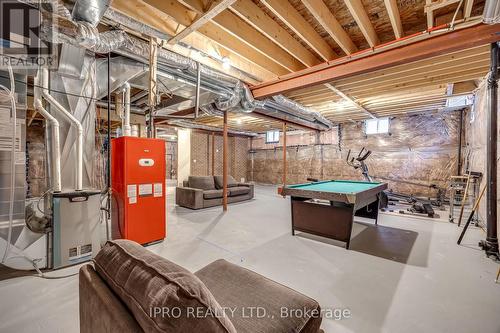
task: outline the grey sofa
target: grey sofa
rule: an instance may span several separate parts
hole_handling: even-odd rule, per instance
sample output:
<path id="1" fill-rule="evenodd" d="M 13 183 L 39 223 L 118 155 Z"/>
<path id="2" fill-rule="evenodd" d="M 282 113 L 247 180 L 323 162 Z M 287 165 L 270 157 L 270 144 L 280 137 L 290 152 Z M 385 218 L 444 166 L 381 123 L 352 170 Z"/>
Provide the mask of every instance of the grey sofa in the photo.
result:
<path id="1" fill-rule="evenodd" d="M 94 263 L 82 266 L 79 273 L 79 295 L 80 333 L 114 332 L 119 333 L 146 332 L 151 333 L 213 332 L 220 333 L 286 333 L 290 332 L 311 333 L 319 333 L 322 319 L 320 306 L 316 301 L 298 292 L 251 271 L 223 260 L 218 260 L 193 273 L 157 255 L 134 242 L 125 240 L 108 241 L 94 259 Z"/>
<path id="2" fill-rule="evenodd" d="M 222 205 L 223 191 L 222 176 L 189 176 L 187 181 L 183 181 L 183 186 L 178 186 L 176 189 L 176 204 L 180 206 L 192 209 L 199 209 Z M 245 183 L 239 183 L 232 177 L 228 175 L 228 203 L 238 202 L 252 199 L 254 196 L 254 188 L 253 184 Z"/>

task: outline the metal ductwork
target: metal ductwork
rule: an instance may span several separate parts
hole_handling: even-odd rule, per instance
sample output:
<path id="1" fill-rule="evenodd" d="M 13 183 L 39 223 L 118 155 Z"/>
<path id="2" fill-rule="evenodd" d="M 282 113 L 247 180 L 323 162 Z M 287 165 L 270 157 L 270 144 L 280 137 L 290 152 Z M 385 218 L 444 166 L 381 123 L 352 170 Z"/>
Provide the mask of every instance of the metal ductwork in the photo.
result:
<path id="1" fill-rule="evenodd" d="M 487 24 L 495 24 L 500 23 L 500 1 L 496 0 L 486 0 L 485 2 L 483 14 L 483 22 Z"/>
<path id="2" fill-rule="evenodd" d="M 208 115 L 221 115 L 221 111 L 250 113 L 257 109 L 259 113 L 268 115 L 274 118 L 297 123 L 312 128 L 320 130 L 326 130 L 332 128 L 332 123 L 318 113 L 309 110 L 301 105 L 282 96 L 276 96 L 272 99 L 261 101 L 254 100 L 249 88 L 238 79 L 200 64 L 193 60 L 160 47 L 158 51 L 158 68 L 159 82 L 158 87 L 178 96 L 186 98 L 176 104 L 161 108 L 155 111 L 156 116 L 164 116 L 193 107 L 195 103 L 193 98 L 197 83 L 198 69 L 201 77 L 199 107 Z M 119 30 L 105 32 L 100 34 L 91 22 L 78 22 L 66 19 L 64 14 L 57 22 L 51 22 L 53 25 L 44 30 L 46 36 L 53 41 L 61 43 L 68 43 L 94 51 L 106 53 L 112 51 L 143 64 L 143 68 L 147 69 L 149 62 L 149 46 L 148 42 Z M 115 19 L 125 19 L 111 10 L 111 16 Z M 127 80 L 133 87 L 135 80 Z M 138 73 L 136 81 L 141 77 Z M 79 12 L 74 9 L 72 14 Z M 86 3 L 91 0 L 81 0 Z M 113 90 L 119 87 L 113 85 Z M 98 84 L 102 81 L 97 79 Z"/>
<path id="3" fill-rule="evenodd" d="M 175 126 L 192 129 L 196 129 L 208 131 L 213 132 L 223 132 L 223 129 L 218 127 L 205 125 L 186 120 L 182 120 L 178 119 L 180 120 L 171 120 L 167 123 L 170 125 Z M 254 137 L 258 135 L 257 133 L 253 132 L 246 131 L 228 130 L 228 134 L 233 135 L 246 136 L 250 137 Z"/>
<path id="4" fill-rule="evenodd" d="M 77 0 L 74 5 L 72 13 L 72 18 L 76 21 L 83 21 L 92 25 L 90 26 L 96 27 L 105 13 L 109 7 L 111 0 Z"/>

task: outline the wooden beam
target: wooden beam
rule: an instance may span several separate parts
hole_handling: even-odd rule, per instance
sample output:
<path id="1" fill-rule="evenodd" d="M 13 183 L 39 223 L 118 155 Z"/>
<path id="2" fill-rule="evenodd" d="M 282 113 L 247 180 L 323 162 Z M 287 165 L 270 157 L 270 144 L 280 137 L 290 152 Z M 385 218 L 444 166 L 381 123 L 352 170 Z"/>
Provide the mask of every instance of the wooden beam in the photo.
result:
<path id="1" fill-rule="evenodd" d="M 258 52 L 267 57 L 272 61 L 276 62 L 289 71 L 297 71 L 306 67 L 292 55 L 283 49 L 258 31 L 235 14 L 229 11 L 225 11 L 212 20 L 218 26 L 248 45 Z"/>
<path id="2" fill-rule="evenodd" d="M 397 2 L 396 0 L 384 0 L 385 6 L 387 10 L 390 21 L 395 35 L 396 39 L 403 37 L 404 34 Z"/>
<path id="3" fill-rule="evenodd" d="M 433 10 L 430 10 L 426 11 L 426 14 L 427 28 L 430 29 L 434 26 L 434 15 Z M 426 0 L 427 5 L 428 4 L 431 3 L 432 0 Z"/>
<path id="4" fill-rule="evenodd" d="M 357 102 L 352 98 L 341 91 L 332 85 L 333 84 L 328 84 L 328 83 L 324 85 L 326 86 L 333 91 L 338 95 L 342 97 L 343 99 L 348 101 L 357 108 L 365 113 L 374 119 L 377 119 L 377 117 L 363 106 Z"/>
<path id="5" fill-rule="evenodd" d="M 259 7 L 255 3 L 250 0 L 238 0 L 229 8 L 238 16 L 268 38 L 292 55 L 306 66 L 310 67 L 319 64 L 320 62 L 316 56 L 306 48 Z"/>
<path id="6" fill-rule="evenodd" d="M 491 43 L 500 40 L 500 25 L 488 25 L 482 24 L 435 36 L 430 38 L 371 55 L 338 64 L 332 64 L 328 63 L 285 76 L 277 80 L 251 87 L 254 98 L 261 98 L 283 93 L 293 90 L 330 82 L 339 79 L 412 62 L 448 53 Z"/>
<path id="7" fill-rule="evenodd" d="M 318 54 L 323 60 L 327 61 L 336 58 L 337 54 L 333 51 L 329 45 L 287 0 L 262 0 L 261 2 L 264 4 L 282 21 Z"/>
<path id="8" fill-rule="evenodd" d="M 464 9 L 464 18 L 467 19 L 471 17 L 472 10 L 474 2 L 474 0 L 465 0 Z"/>
<path id="9" fill-rule="evenodd" d="M 426 0 L 426 4 L 424 10 L 424 12 L 433 12 L 433 11 L 450 5 L 456 3 L 460 2 L 462 0 L 437 0 L 439 1 Z"/>
<path id="10" fill-rule="evenodd" d="M 182 40 L 190 34 L 198 29 L 220 13 L 234 3 L 237 0 L 215 0 L 209 9 L 203 13 L 197 16 L 195 20 L 188 26 L 179 33 L 173 37 L 168 41 L 168 44 L 175 44 Z"/>
<path id="11" fill-rule="evenodd" d="M 211 39 L 228 50 L 235 53 L 259 66 L 268 70 L 277 75 L 283 75 L 290 71 L 272 60 L 268 56 L 263 54 L 226 31 L 212 22 L 208 22 L 197 30 L 201 33 Z M 143 1 L 172 18 L 180 24 L 184 26 L 189 26 L 196 17 L 197 13 L 185 7 L 176 1 L 148 0 Z"/>
<path id="12" fill-rule="evenodd" d="M 231 11 L 224 11 L 212 19 L 212 22 L 225 31 L 262 54 L 262 55 L 279 64 L 289 71 L 295 71 L 304 68 L 304 65 L 293 56 L 264 36 L 257 30 Z M 196 11 L 196 0 L 184 0 L 184 2 L 190 5 L 189 7 Z M 202 11 L 197 13 L 202 16 Z"/>
<path id="13" fill-rule="evenodd" d="M 345 3 L 354 19 L 357 23 L 365 38 L 371 47 L 373 47 L 380 43 L 376 32 L 361 1 L 362 0 L 344 0 Z"/>
<path id="14" fill-rule="evenodd" d="M 170 45 L 166 44 L 165 48 L 180 54 L 194 59 L 210 67 L 227 73 L 238 78 L 243 81 L 254 84 L 260 81 L 270 80 L 276 76 L 276 73 L 272 73 L 268 68 L 264 68 L 253 61 L 248 60 L 248 56 L 244 57 L 215 42 L 201 33 L 196 32 L 186 37 L 183 42 L 194 48 L 188 48 L 178 45 Z M 136 20 L 156 29 L 168 35 L 174 35 L 179 24 L 171 17 L 143 1 L 138 0 L 133 2 L 124 0 L 113 0 L 112 5 L 113 9 Z M 209 57 L 201 55 L 197 50 L 201 51 L 205 54 L 218 54 L 226 57 L 231 60 L 232 67 L 228 70 L 223 67 L 221 62 Z M 135 31 L 127 31 L 131 34 Z"/>
<path id="15" fill-rule="evenodd" d="M 223 121 L 223 212 L 227 211 L 227 198 L 228 194 L 227 188 L 228 174 L 227 176 L 228 170 L 227 160 L 228 148 L 228 129 L 227 116 L 227 112 L 224 112 Z"/>
<path id="16" fill-rule="evenodd" d="M 350 54 L 356 52 L 358 49 L 350 37 L 342 27 L 341 25 L 322 0 L 302 0 L 302 2 L 320 24 L 336 42 L 342 49 L 346 54 Z"/>

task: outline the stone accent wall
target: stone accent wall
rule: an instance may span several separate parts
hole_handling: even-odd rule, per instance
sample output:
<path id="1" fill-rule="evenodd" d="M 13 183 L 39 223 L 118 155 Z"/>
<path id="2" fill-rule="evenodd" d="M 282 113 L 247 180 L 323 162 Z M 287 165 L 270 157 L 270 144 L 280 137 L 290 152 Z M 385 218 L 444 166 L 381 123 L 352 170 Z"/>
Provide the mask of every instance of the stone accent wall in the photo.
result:
<path id="1" fill-rule="evenodd" d="M 212 171 L 212 137 L 211 133 L 196 131 L 193 130 L 191 136 L 191 175 L 211 175 Z M 250 139 L 245 137 L 230 136 L 228 139 L 228 172 L 239 182 L 243 177 L 246 181 L 248 172 L 247 161 Z M 219 134 L 214 135 L 215 143 L 215 175 L 222 175 L 223 143 L 223 137 Z"/>
<path id="2" fill-rule="evenodd" d="M 335 127 L 330 131 L 317 134 L 313 132 L 301 131 L 288 132 L 287 141 L 287 159 L 288 163 L 287 182 L 292 183 L 306 182 L 308 177 L 323 179 L 352 179 L 359 180 L 363 179 L 360 169 L 356 170 L 346 164 L 347 153 L 350 148 L 356 156 L 361 148 L 365 147 L 373 151 L 367 162 L 371 175 L 377 180 L 387 182 L 390 188 L 399 192 L 418 195 L 434 196 L 436 191 L 416 184 L 435 184 L 443 188 L 447 188 L 450 176 L 457 173 L 457 161 L 459 112 L 447 112 L 401 117 L 390 119 L 390 134 L 384 134 L 365 136 L 363 122 L 343 124 Z M 252 181 L 271 184 L 280 184 L 282 180 L 283 157 L 282 138 L 278 144 L 266 144 L 264 136 L 252 140 L 252 151 L 249 155 L 249 165 L 253 167 L 250 172 Z"/>

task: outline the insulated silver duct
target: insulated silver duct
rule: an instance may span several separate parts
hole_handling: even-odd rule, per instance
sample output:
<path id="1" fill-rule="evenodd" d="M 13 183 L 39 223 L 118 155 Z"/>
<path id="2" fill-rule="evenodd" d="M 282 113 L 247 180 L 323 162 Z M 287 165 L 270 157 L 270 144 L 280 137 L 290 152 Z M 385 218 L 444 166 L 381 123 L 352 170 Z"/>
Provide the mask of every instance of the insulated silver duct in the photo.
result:
<path id="1" fill-rule="evenodd" d="M 282 96 L 276 96 L 272 99 L 261 101 L 254 100 L 249 88 L 239 80 L 235 78 L 200 64 L 199 70 L 201 77 L 201 89 L 215 94 L 213 102 L 200 104 L 202 110 L 209 114 L 220 113 L 220 111 L 239 112 L 252 112 L 257 108 L 262 113 L 272 115 L 276 118 L 298 123 L 320 130 L 326 130 L 332 127 L 332 123 L 318 113 L 312 112 L 301 105 Z M 60 43 L 65 42 L 77 45 L 96 52 L 107 52 L 112 51 L 147 64 L 149 63 L 149 43 L 141 39 L 127 34 L 123 31 L 109 31 L 101 34 L 89 23 L 76 22 L 69 20 L 60 19 L 45 31 L 47 36 Z M 158 51 L 158 71 L 161 76 L 185 85 L 196 86 L 198 70 L 198 64 L 193 60 L 160 47 Z M 191 103 L 182 103 L 187 106 Z"/>
<path id="2" fill-rule="evenodd" d="M 500 23 L 500 1 L 498 0 L 486 0 L 485 2 L 483 14 L 483 22 L 487 24 L 493 24 Z"/>
<path id="3" fill-rule="evenodd" d="M 171 120 L 167 123 L 170 125 L 186 128 L 194 129 L 198 129 L 213 132 L 221 132 L 224 130 L 218 127 L 205 125 L 185 120 L 179 120 L 181 119 L 177 120 Z M 228 129 L 228 134 L 235 135 L 254 137 L 258 135 L 257 133 L 245 131 L 229 130 Z"/>
<path id="4" fill-rule="evenodd" d="M 73 7 L 72 16 L 75 21 L 82 21 L 87 22 L 94 27 L 96 27 L 104 14 L 107 10 L 110 4 L 111 0 L 77 0 Z"/>

